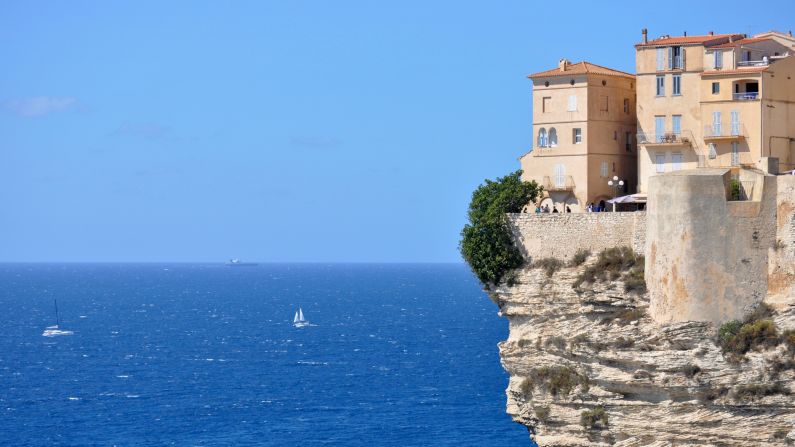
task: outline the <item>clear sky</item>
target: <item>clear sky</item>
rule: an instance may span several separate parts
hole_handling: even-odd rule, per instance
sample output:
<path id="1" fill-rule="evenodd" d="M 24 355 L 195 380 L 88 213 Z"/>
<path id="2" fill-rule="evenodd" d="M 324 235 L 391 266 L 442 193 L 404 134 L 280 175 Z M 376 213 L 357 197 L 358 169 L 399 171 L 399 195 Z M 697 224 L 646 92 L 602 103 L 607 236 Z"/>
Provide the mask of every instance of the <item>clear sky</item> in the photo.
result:
<path id="1" fill-rule="evenodd" d="M 634 45 L 646 26 L 651 38 L 663 34 L 703 34 L 709 31 L 750 33 L 795 28 L 791 1 L 721 1 L 718 9 L 710 2 L 611 2 L 313 1 L 244 2 L 45 2 L 31 1 L 3 2 L 0 28 L 0 261 L 222 261 L 231 257 L 272 262 L 460 262 L 457 245 L 471 191 L 482 181 L 519 168 L 517 158 L 531 147 L 531 85 L 525 75 L 556 66 L 558 59 L 583 60 L 634 73 Z"/>

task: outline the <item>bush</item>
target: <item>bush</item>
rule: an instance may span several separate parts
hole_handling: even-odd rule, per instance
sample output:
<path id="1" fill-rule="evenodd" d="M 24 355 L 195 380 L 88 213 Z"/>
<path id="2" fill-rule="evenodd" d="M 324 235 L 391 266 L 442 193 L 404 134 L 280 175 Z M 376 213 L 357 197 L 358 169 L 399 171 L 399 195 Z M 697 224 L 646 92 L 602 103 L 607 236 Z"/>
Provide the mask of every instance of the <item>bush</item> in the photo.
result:
<path id="1" fill-rule="evenodd" d="M 533 409 L 536 416 L 540 421 L 544 422 L 548 421 L 551 414 L 551 412 L 550 407 L 546 406 L 539 406 L 535 407 L 534 405 Z"/>
<path id="2" fill-rule="evenodd" d="M 631 283 L 629 290 L 645 291 L 645 280 L 643 279 L 644 263 L 644 256 L 638 255 L 629 247 L 616 247 L 604 250 L 599 253 L 596 262 L 583 270 L 578 276 L 573 285 L 576 290 L 584 283 L 594 283 L 598 281 L 611 280 L 618 280 L 622 275 Z M 628 270 L 630 274 L 625 274 Z"/>
<path id="3" fill-rule="evenodd" d="M 525 182 L 521 180 L 522 171 L 520 170 L 494 181 L 487 180 L 474 191 L 469 207 L 468 216 L 469 221 L 464 227 L 461 233 L 462 238 L 459 245 L 459 249 L 463 257 L 479 280 L 485 285 L 495 285 L 500 283 L 506 273 L 521 266 L 525 260 L 515 245 L 507 220 L 506 213 L 519 213 L 525 205 L 536 200 L 543 189 L 535 182 Z"/>
<path id="4" fill-rule="evenodd" d="M 618 337 L 614 343 L 614 346 L 619 349 L 625 349 L 632 348 L 635 344 L 634 340 L 630 338 Z"/>
<path id="5" fill-rule="evenodd" d="M 782 338 L 784 342 L 787 346 L 790 351 L 795 352 L 795 330 L 788 330 L 783 333 Z"/>
<path id="6" fill-rule="evenodd" d="M 646 292 L 647 290 L 646 286 L 644 268 L 641 266 L 637 266 L 632 268 L 627 275 L 625 275 L 624 282 L 625 292 L 636 292 L 642 294 Z"/>
<path id="7" fill-rule="evenodd" d="M 531 378 L 524 378 L 520 384 L 519 388 L 521 393 L 525 395 L 526 396 L 531 395 L 534 389 L 534 384 Z"/>
<path id="8" fill-rule="evenodd" d="M 780 342 L 776 328 L 773 322 L 769 320 L 757 320 L 746 324 L 742 324 L 735 320 L 724 324 L 720 327 L 718 336 L 720 345 L 724 353 L 739 355 L 743 355 L 752 349 L 776 346 Z"/>
<path id="9" fill-rule="evenodd" d="M 547 277 L 551 277 L 554 273 L 564 266 L 564 262 L 556 258 L 549 257 L 536 260 L 532 266 L 535 268 L 541 268 L 546 272 Z"/>
<path id="10" fill-rule="evenodd" d="M 691 364 L 687 364 L 689 365 L 685 365 L 682 369 L 683 374 L 688 378 L 692 378 L 696 376 L 697 374 L 701 372 L 701 370 L 699 366 Z"/>
<path id="11" fill-rule="evenodd" d="M 574 388 L 581 385 L 585 391 L 589 388 L 589 383 L 586 376 L 567 366 L 557 366 L 553 367 L 545 367 L 534 369 L 531 374 L 533 381 L 554 396 L 562 395 L 565 396 L 571 393 Z"/>
<path id="12" fill-rule="evenodd" d="M 583 411 L 581 415 L 581 423 L 584 428 L 588 430 L 593 429 L 606 429 L 608 426 L 608 415 L 603 407 L 598 407 L 591 410 Z"/>
<path id="13" fill-rule="evenodd" d="M 574 255 L 570 261 L 569 264 L 570 267 L 576 267 L 580 266 L 585 263 L 585 262 L 591 254 L 591 251 L 586 249 L 579 249 Z"/>
<path id="14" fill-rule="evenodd" d="M 548 347 L 553 346 L 560 350 L 565 350 L 567 345 L 566 340 L 562 337 L 558 336 L 554 336 L 549 338 L 545 341 L 544 346 L 548 348 Z"/>
<path id="15" fill-rule="evenodd" d="M 767 396 L 779 394 L 782 395 L 790 395 L 790 391 L 778 382 L 773 383 L 740 385 L 734 388 L 732 396 L 735 401 L 746 401 L 759 399 Z"/>
<path id="16" fill-rule="evenodd" d="M 731 179 L 730 184 L 730 200 L 735 201 L 741 200 L 741 184 L 739 180 L 735 179 Z"/>

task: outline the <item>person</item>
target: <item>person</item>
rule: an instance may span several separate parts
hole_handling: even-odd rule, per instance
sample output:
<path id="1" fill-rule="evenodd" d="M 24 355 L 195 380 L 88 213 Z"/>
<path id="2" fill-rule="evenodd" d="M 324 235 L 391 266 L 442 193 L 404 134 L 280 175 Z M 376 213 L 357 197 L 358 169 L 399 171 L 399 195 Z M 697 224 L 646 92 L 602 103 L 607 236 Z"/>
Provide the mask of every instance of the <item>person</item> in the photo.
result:
<path id="1" fill-rule="evenodd" d="M 539 205 L 536 205 L 535 209 L 535 213 L 537 214 L 541 213 L 541 209 Z"/>
<path id="2" fill-rule="evenodd" d="M 542 210 L 543 213 L 549 213 L 550 211 L 548 204 L 545 204 Z"/>
<path id="3" fill-rule="evenodd" d="M 586 211 L 587 213 L 591 213 L 593 211 L 593 207 L 592 202 L 590 202 L 587 204 Z"/>
<path id="4" fill-rule="evenodd" d="M 559 213 L 559 212 L 556 206 L 554 206 L 553 209 L 553 211 L 551 212 L 555 213 Z"/>
<path id="5" fill-rule="evenodd" d="M 571 209 L 567 204 L 565 209 L 566 213 L 571 213 Z"/>

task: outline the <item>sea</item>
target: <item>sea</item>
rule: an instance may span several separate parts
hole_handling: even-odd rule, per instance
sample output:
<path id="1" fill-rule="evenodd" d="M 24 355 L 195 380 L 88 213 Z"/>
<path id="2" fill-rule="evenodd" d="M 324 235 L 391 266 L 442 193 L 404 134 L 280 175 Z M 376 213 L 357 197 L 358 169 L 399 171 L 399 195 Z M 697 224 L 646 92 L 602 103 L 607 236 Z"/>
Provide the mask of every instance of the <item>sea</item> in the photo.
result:
<path id="1" fill-rule="evenodd" d="M 500 364 L 497 343 L 507 338 L 508 326 L 464 264 L 266 264 L 232 267 L 221 264 L 0 264 L 0 446 L 117 446 L 150 445 L 205 446 L 214 445 L 255 446 L 529 446 L 528 431 L 505 414 L 507 376 Z M 41 331 L 55 323 L 56 299 L 62 328 L 74 334 L 44 338 Z M 311 326 L 295 329 L 292 318 L 300 306 Z"/>

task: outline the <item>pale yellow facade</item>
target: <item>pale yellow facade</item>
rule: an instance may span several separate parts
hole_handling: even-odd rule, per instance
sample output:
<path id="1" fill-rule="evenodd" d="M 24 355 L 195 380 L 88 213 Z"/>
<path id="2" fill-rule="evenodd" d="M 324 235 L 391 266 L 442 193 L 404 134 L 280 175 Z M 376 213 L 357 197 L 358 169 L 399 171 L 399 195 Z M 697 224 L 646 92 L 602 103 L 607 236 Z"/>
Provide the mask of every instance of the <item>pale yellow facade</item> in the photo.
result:
<path id="1" fill-rule="evenodd" d="M 741 167 L 756 168 L 766 172 L 795 169 L 795 56 L 795 38 L 779 33 L 764 33 L 753 37 L 735 34 L 696 36 L 664 37 L 636 45 L 638 145 L 638 191 L 645 193 L 650 176 L 660 173 L 703 167 Z"/>
<path id="2" fill-rule="evenodd" d="M 582 62 L 574 65 L 562 59 L 557 68 L 529 76 L 533 82 L 533 149 L 520 158 L 524 181 L 534 180 L 544 186 L 545 192 L 541 203 L 564 213 L 568 205 L 572 212 L 583 212 L 588 203 L 598 203 L 612 198 L 615 194 L 622 195 L 633 192 L 636 181 L 637 150 L 634 140 L 636 129 L 635 79 L 633 75 Z M 607 181 L 617 175 L 627 186 L 617 190 L 610 187 Z"/>

